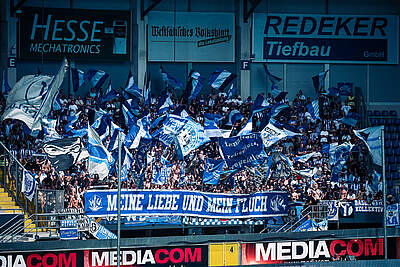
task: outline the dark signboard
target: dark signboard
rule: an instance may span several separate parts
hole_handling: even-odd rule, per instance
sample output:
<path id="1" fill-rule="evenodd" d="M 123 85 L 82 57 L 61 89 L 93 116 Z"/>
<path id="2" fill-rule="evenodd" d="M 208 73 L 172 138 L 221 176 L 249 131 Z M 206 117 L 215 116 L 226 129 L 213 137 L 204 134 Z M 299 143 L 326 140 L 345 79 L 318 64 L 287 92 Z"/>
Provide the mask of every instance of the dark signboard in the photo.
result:
<path id="1" fill-rule="evenodd" d="M 356 260 L 384 259 L 384 243 L 382 238 L 367 238 L 363 239 L 346 239 L 328 240 L 286 241 L 263 243 L 242 243 L 242 265 L 267 264 L 273 264 L 290 262 L 329 261 L 337 257 L 352 258 Z"/>
<path id="2" fill-rule="evenodd" d="M 399 20 L 398 16 L 365 15 L 323 14 L 292 14 L 254 13 L 254 19 L 253 38 L 255 58 L 255 62 L 306 62 L 313 63 L 317 62 L 324 63 L 361 63 L 384 64 L 398 64 L 399 52 Z"/>
<path id="3" fill-rule="evenodd" d="M 32 8 L 28 7 L 23 9 L 19 19 L 18 48 L 18 55 L 20 59 L 59 59 L 63 57 L 96 60 L 108 60 L 121 61 L 130 59 L 130 38 L 131 30 L 130 11 L 65 9 Z"/>

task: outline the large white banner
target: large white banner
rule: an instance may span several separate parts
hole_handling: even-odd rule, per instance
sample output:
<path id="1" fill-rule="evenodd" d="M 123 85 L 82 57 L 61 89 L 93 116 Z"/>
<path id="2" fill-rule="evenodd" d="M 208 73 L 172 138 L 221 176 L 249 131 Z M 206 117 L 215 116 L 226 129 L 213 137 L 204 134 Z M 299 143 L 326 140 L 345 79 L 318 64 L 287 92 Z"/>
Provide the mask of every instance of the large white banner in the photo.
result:
<path id="1" fill-rule="evenodd" d="M 334 15 L 328 14 L 324 15 L 310 14 L 278 14 L 254 13 L 253 39 L 255 58 L 256 62 L 300 62 L 349 63 L 390 64 L 398 64 L 399 42 L 399 17 L 387 15 Z"/>
<path id="2" fill-rule="evenodd" d="M 235 48 L 235 26 L 234 13 L 217 13 L 209 12 L 205 13 L 197 12 L 173 12 L 153 11 L 149 13 L 148 38 L 148 61 L 155 61 L 199 62 L 234 62 Z"/>

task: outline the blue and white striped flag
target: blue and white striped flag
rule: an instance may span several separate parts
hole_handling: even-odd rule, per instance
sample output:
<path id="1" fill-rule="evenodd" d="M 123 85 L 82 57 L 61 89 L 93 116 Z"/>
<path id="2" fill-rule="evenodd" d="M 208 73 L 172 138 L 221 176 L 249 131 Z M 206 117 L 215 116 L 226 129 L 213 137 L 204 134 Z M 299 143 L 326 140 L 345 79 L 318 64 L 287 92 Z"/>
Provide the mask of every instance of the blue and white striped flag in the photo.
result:
<path id="1" fill-rule="evenodd" d="M 84 84 L 85 80 L 85 75 L 84 71 L 81 70 L 76 68 L 70 68 L 71 74 L 72 83 L 73 91 L 76 92 L 79 88 L 80 87 Z"/>
<path id="2" fill-rule="evenodd" d="M 123 104 L 122 107 L 122 111 L 124 116 L 125 122 L 125 123 L 128 127 L 129 128 L 136 124 L 137 120 L 137 119 L 127 107 Z"/>
<path id="3" fill-rule="evenodd" d="M 141 138 L 151 139 L 152 137 L 149 132 L 150 128 L 149 121 L 149 115 L 146 116 L 138 120 L 137 123 L 131 126 L 129 131 L 125 138 L 124 143 L 129 149 L 134 149 L 138 147 L 140 142 Z"/>
<path id="4" fill-rule="evenodd" d="M 95 90 L 95 92 L 98 92 L 109 76 L 110 75 L 101 70 L 91 69 L 89 69 L 84 75 L 84 79 L 85 81 L 89 81 Z"/>
<path id="5" fill-rule="evenodd" d="M 319 99 L 315 100 L 311 103 L 306 106 L 307 109 L 311 116 L 314 120 L 319 119 L 320 119 L 319 110 Z"/>
<path id="6" fill-rule="evenodd" d="M 38 184 L 37 182 L 30 172 L 24 170 L 23 173 L 22 190 L 21 188 L 22 193 L 24 193 L 26 197 L 31 202 L 36 192 Z"/>
<path id="7" fill-rule="evenodd" d="M 209 79 L 209 85 L 215 89 L 218 89 L 222 92 L 226 86 L 227 86 L 238 76 L 226 70 L 222 70 L 218 69 L 216 71 L 212 73 Z"/>
<path id="8" fill-rule="evenodd" d="M 368 148 L 373 160 L 373 163 L 382 166 L 382 139 L 381 132 L 383 128 L 384 130 L 384 126 L 374 126 L 376 127 L 371 127 L 360 130 L 354 130 L 355 135 L 363 141 L 367 147 Z"/>
<path id="9" fill-rule="evenodd" d="M 104 146 L 101 141 L 99 136 L 95 130 L 88 124 L 88 150 L 89 154 L 88 165 L 88 169 L 89 175 L 93 175 L 98 174 L 100 181 L 107 177 L 111 168 L 113 162 L 113 158 L 111 154 Z"/>

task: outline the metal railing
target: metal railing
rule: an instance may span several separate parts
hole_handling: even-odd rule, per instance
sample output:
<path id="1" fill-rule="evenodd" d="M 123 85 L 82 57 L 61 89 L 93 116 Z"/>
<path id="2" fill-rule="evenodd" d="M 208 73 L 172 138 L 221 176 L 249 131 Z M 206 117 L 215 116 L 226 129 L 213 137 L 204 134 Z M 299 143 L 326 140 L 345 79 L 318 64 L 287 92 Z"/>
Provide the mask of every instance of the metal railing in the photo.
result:
<path id="1" fill-rule="evenodd" d="M 24 167 L 15 157 L 1 141 L 0 144 L 0 155 L 1 153 L 0 164 L 1 169 L 0 182 L 3 187 L 13 199 L 17 205 L 23 209 L 27 214 L 31 214 L 35 212 L 35 207 L 34 203 L 28 200 L 22 192 L 22 187 L 23 173 L 26 169 Z"/>
<path id="2" fill-rule="evenodd" d="M 303 223 L 308 219 L 313 219 L 317 222 L 319 222 L 327 219 L 328 215 L 328 206 L 326 205 L 321 204 L 317 205 L 311 205 L 302 210 L 301 214 L 292 218 L 286 223 L 279 228 L 275 229 L 270 229 L 270 232 L 288 232 L 293 231 L 296 229 Z M 268 228 L 266 227 L 259 233 L 261 233 L 265 232 Z"/>

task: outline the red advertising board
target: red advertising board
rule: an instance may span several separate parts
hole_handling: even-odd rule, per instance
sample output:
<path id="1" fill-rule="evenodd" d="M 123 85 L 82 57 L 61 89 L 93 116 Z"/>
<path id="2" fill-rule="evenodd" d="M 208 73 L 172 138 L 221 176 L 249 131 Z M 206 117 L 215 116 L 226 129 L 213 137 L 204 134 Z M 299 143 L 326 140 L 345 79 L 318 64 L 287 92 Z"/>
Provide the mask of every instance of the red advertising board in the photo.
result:
<path id="1" fill-rule="evenodd" d="M 320 261 L 329 261 L 338 256 L 345 257 L 347 256 L 352 257 L 357 260 L 380 259 L 384 259 L 383 238 L 366 238 L 364 239 L 348 239 L 326 240 L 294 241 L 287 241 L 263 243 L 242 243 L 242 265 L 248 265 L 276 263 L 295 262 Z"/>
<path id="2" fill-rule="evenodd" d="M 123 249 L 121 251 L 121 267 L 146 266 L 178 266 L 182 267 L 197 266 L 208 266 L 208 248 L 207 244 L 202 246 L 169 247 L 157 248 L 145 248 Z M 117 250 L 85 250 L 84 255 L 84 267 L 106 267 L 117 266 Z"/>
<path id="3" fill-rule="evenodd" d="M 106 267 L 117 266 L 117 253 L 116 249 L 111 250 L 97 249 L 85 249 L 87 250 L 69 251 L 55 251 L 25 252 L 0 253 L 0 266 L 39 267 Z M 191 267 L 208 266 L 208 245 L 202 245 L 200 246 L 161 247 L 153 248 L 127 248 L 121 249 L 120 264 L 121 267 L 147 266 L 170 266 Z"/>

